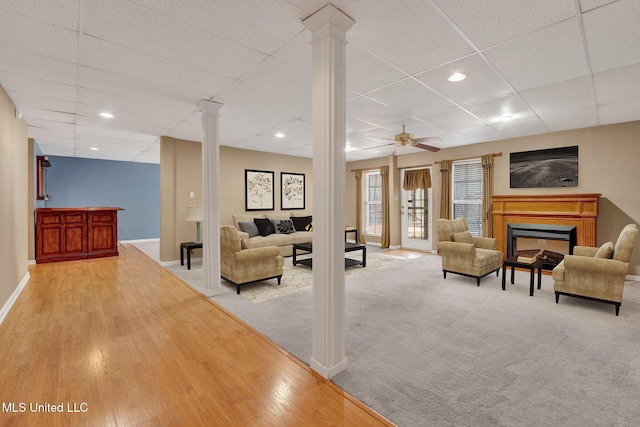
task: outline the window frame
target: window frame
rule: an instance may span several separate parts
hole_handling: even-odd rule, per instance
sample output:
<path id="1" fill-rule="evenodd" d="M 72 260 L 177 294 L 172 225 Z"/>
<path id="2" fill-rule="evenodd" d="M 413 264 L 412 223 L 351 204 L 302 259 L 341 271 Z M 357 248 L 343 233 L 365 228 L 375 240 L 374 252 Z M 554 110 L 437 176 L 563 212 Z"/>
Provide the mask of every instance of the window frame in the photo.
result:
<path id="1" fill-rule="evenodd" d="M 452 163 L 451 180 L 451 211 L 452 219 L 457 219 L 456 214 L 456 205 L 469 205 L 478 206 L 478 217 L 467 218 L 469 225 L 469 230 L 474 237 L 481 237 L 482 233 L 483 217 L 482 213 L 483 195 L 484 190 L 482 164 L 481 158 L 474 158 L 461 161 L 455 161 Z M 480 180 L 478 184 L 479 192 L 478 198 L 471 198 L 457 199 L 456 188 L 457 181 L 456 178 L 456 168 L 468 164 L 478 165 Z M 479 228 L 476 226 L 473 224 L 479 224 Z"/>
<path id="2" fill-rule="evenodd" d="M 382 214 L 382 182 L 380 170 L 372 170 L 364 172 L 365 178 L 363 181 L 365 196 L 363 201 L 364 205 L 363 213 L 364 217 L 363 226 L 364 224 L 364 234 L 374 236 L 381 236 L 383 232 L 372 232 L 370 229 L 370 213 L 372 212 L 370 208 L 373 205 L 381 207 L 376 212 L 380 212 L 380 225 L 382 220 L 381 216 Z M 370 193 L 370 180 L 372 176 L 379 176 L 379 186 L 378 186 L 372 188 L 380 188 L 380 201 L 369 201 Z"/>

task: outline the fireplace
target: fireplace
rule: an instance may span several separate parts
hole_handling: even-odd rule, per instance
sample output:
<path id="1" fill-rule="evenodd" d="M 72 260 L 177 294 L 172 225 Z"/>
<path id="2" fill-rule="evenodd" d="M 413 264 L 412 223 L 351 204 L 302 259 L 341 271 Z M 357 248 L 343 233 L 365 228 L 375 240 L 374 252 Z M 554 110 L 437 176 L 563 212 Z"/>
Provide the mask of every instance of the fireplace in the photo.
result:
<path id="1" fill-rule="evenodd" d="M 551 270 L 562 261 L 565 255 L 572 254 L 577 241 L 577 227 L 573 226 L 569 226 L 548 224 L 525 224 L 507 223 L 507 258 L 517 255 L 541 253 L 543 264 L 542 268 L 546 270 Z"/>

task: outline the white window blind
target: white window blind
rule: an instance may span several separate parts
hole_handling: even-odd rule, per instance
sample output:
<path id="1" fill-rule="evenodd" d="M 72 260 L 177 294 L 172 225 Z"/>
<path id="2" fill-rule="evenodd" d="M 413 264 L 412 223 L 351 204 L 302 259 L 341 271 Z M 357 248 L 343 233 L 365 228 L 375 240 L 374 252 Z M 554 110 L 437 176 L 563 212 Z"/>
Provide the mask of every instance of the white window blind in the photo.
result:
<path id="1" fill-rule="evenodd" d="M 479 237 L 482 236 L 482 194 L 483 190 L 482 171 L 482 165 L 480 159 L 476 160 L 454 163 L 452 172 L 453 178 L 452 201 L 453 199 L 453 219 L 461 217 L 465 217 L 469 225 L 469 230 L 473 236 Z"/>

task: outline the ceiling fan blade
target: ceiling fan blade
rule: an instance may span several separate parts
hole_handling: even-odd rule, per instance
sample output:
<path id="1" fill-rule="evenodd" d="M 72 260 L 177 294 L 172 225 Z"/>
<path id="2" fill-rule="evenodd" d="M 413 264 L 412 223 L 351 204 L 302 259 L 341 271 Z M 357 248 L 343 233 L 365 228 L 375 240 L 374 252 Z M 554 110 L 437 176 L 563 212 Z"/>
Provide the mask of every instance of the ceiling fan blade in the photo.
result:
<path id="1" fill-rule="evenodd" d="M 395 145 L 395 141 L 394 143 L 390 143 L 376 146 L 368 147 L 361 149 L 364 150 L 373 149 L 382 147 L 386 147 L 391 145 Z"/>
<path id="2" fill-rule="evenodd" d="M 414 138 L 413 140 L 417 143 L 430 142 L 434 142 L 442 140 L 438 137 L 425 137 L 423 138 Z"/>
<path id="3" fill-rule="evenodd" d="M 436 152 L 440 150 L 440 148 L 432 146 L 419 143 L 416 143 L 415 147 L 418 148 L 434 152 Z"/>
<path id="4" fill-rule="evenodd" d="M 404 147 L 405 146 L 401 145 L 399 146 L 394 150 L 392 154 L 394 155 L 392 156 L 396 156 L 399 155 L 402 150 Z"/>

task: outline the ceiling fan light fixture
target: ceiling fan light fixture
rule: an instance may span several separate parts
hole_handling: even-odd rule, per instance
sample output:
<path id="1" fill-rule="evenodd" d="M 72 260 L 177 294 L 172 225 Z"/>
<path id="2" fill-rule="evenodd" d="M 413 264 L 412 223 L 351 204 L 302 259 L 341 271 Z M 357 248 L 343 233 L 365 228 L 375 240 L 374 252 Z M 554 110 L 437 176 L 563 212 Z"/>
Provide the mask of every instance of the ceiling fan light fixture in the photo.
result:
<path id="1" fill-rule="evenodd" d="M 457 82 L 465 79 L 466 77 L 466 75 L 462 73 L 455 73 L 448 77 L 449 82 L 450 81 L 453 82 Z"/>

